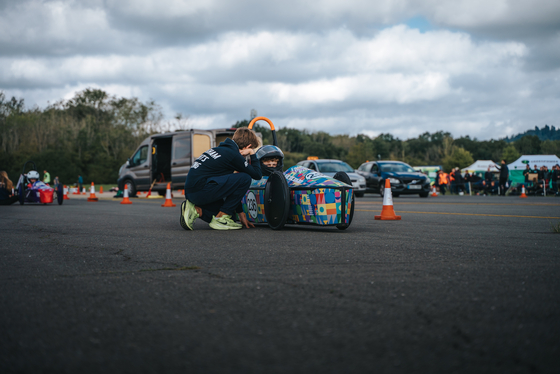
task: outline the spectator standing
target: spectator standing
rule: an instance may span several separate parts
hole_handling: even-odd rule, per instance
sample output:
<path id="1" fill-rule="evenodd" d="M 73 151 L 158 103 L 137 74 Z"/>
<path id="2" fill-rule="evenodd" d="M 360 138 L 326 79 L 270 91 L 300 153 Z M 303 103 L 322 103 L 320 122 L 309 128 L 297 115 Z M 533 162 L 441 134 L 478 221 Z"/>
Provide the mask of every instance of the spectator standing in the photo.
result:
<path id="1" fill-rule="evenodd" d="M 552 185 L 553 192 L 554 192 L 556 196 L 560 195 L 559 187 L 560 181 L 560 165 L 556 164 L 553 168 L 551 175 Z"/>
<path id="2" fill-rule="evenodd" d="M 456 188 L 456 184 L 454 172 L 454 170 L 453 168 L 449 174 L 450 190 L 451 193 L 457 193 Z"/>
<path id="3" fill-rule="evenodd" d="M 493 178 L 493 173 L 491 172 L 491 168 L 490 165 L 485 173 L 484 178 L 487 184 L 489 185 Z"/>
<path id="4" fill-rule="evenodd" d="M 6 171 L 0 171 L 0 205 L 10 205 L 14 203 L 14 202 L 18 200 L 18 196 L 12 193 L 14 187 L 12 181 L 10 180 Z"/>
<path id="5" fill-rule="evenodd" d="M 501 163 L 501 167 L 497 167 L 500 172 L 499 177 L 499 182 L 500 194 L 501 196 L 505 196 L 506 191 L 507 187 L 507 184 L 509 176 L 509 169 L 506 164 L 506 160 L 502 160 Z"/>
<path id="6" fill-rule="evenodd" d="M 59 177 L 57 176 L 55 176 L 54 182 L 53 182 L 55 190 L 56 190 L 59 184 L 60 184 L 59 179 Z"/>
<path id="7" fill-rule="evenodd" d="M 441 195 L 445 195 L 447 183 L 448 183 L 447 178 L 447 174 L 443 173 L 442 169 L 441 171 L 440 169 L 437 174 L 436 182 L 439 187 Z"/>
<path id="8" fill-rule="evenodd" d="M 532 172 L 528 163 L 526 166 L 526 168 L 523 172 L 523 174 L 525 181 L 525 185 L 528 186 L 529 182 L 529 174 Z"/>
<path id="9" fill-rule="evenodd" d="M 461 174 L 460 169 L 457 167 L 456 166 L 454 173 L 456 188 L 456 193 L 458 193 L 464 191 L 464 187 L 463 178 Z"/>
<path id="10" fill-rule="evenodd" d="M 80 194 L 82 192 L 83 184 L 83 179 L 81 175 L 78 176 L 78 182 L 79 190 Z"/>
<path id="11" fill-rule="evenodd" d="M 471 182 L 471 176 L 467 169 L 463 178 L 465 190 L 466 193 L 470 193 L 469 182 Z"/>
<path id="12" fill-rule="evenodd" d="M 51 182 L 51 178 L 49 172 L 48 174 L 47 170 L 44 170 L 44 172 L 43 183 L 48 184 Z"/>

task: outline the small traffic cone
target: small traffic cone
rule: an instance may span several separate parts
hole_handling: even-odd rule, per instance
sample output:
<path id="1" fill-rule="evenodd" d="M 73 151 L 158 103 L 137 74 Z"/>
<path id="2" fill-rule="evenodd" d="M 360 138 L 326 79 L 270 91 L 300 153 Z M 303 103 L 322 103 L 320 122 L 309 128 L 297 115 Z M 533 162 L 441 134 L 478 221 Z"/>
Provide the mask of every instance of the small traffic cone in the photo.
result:
<path id="1" fill-rule="evenodd" d="M 389 179 L 385 179 L 385 187 L 383 201 L 383 205 L 381 215 L 374 216 L 375 220 L 401 220 L 401 216 L 396 216 L 393 207 L 393 202 L 391 188 Z"/>
<path id="2" fill-rule="evenodd" d="M 86 200 L 92 202 L 97 202 L 98 200 L 98 199 L 95 194 L 95 191 L 94 182 L 91 182 L 90 193 L 90 197 Z"/>
<path id="3" fill-rule="evenodd" d="M 162 207 L 173 207 L 177 206 L 172 202 L 171 190 L 170 183 L 168 183 L 167 186 L 166 195 L 166 199 Z"/>
<path id="4" fill-rule="evenodd" d="M 124 187 L 124 192 L 123 199 L 120 204 L 132 204 L 132 203 L 129 198 L 128 193 L 128 189 L 126 185 Z"/>
<path id="5" fill-rule="evenodd" d="M 100 190 L 99 191 L 101 195 L 103 192 L 103 186 L 100 186 Z"/>
<path id="6" fill-rule="evenodd" d="M 63 200 L 69 200 L 68 193 L 68 187 L 65 185 L 63 189 L 64 193 L 63 196 Z"/>
<path id="7" fill-rule="evenodd" d="M 525 192 L 525 188 L 523 184 L 522 187 L 522 193 L 520 197 L 521 198 L 527 198 L 527 196 Z"/>
<path id="8" fill-rule="evenodd" d="M 431 195 L 432 197 L 436 197 L 438 196 L 437 194 L 435 184 L 432 189 L 432 193 Z"/>
<path id="9" fill-rule="evenodd" d="M 75 187 L 74 190 L 73 194 L 79 195 L 80 194 L 79 187 Z"/>
<path id="10" fill-rule="evenodd" d="M 84 187 L 83 186 L 82 193 L 84 195 L 88 194 L 86 192 L 86 188 Z"/>

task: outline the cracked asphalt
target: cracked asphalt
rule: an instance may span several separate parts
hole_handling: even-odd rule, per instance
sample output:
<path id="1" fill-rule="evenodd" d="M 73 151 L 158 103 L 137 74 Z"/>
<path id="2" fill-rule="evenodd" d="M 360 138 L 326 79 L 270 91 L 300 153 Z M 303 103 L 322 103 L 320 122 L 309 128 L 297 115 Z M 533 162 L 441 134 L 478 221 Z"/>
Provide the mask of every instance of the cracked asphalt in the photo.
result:
<path id="1" fill-rule="evenodd" d="M 373 194 L 357 200 L 354 222 L 347 231 L 309 226 L 289 226 L 277 232 L 264 227 L 226 232 L 213 231 L 199 219 L 193 232 L 184 231 L 179 224 L 180 199 L 175 199 L 176 208 L 161 208 L 162 200 L 133 199 L 133 205 L 121 205 L 107 197 L 94 204 L 75 197 L 61 205 L 0 206 L 0 373 L 362 373 L 366 372 L 417 373 L 557 373 L 560 366 L 560 235 L 551 232 L 551 225 L 560 223 L 560 198 L 473 197 L 395 197 L 395 209 L 403 221 L 375 221 L 373 216 L 380 213 L 382 199 Z"/>

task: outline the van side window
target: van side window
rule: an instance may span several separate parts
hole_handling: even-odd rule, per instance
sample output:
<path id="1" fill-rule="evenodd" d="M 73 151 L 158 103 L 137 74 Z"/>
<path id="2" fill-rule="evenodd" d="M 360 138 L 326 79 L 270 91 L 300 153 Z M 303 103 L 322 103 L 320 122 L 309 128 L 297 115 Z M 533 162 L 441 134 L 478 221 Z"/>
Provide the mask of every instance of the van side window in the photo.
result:
<path id="1" fill-rule="evenodd" d="M 376 174 L 378 174 L 379 170 L 378 171 L 378 166 L 377 164 L 373 164 L 371 169 L 371 173 Z"/>
<path id="2" fill-rule="evenodd" d="M 139 165 L 143 163 L 147 160 L 148 152 L 148 146 L 146 145 L 140 148 L 135 154 L 132 158 L 132 161 L 131 159 L 133 165 Z"/>
<path id="3" fill-rule="evenodd" d="M 173 159 L 181 159 L 186 158 L 190 159 L 191 151 L 191 141 L 190 137 L 179 137 L 175 139 L 174 138 L 173 147 Z"/>

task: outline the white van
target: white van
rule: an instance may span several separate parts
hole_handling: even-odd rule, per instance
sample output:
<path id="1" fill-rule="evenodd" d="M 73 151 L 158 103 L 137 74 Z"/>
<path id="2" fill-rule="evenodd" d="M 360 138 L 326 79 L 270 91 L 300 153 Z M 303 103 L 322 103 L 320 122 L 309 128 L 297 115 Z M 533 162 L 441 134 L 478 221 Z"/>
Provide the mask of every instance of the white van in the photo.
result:
<path id="1" fill-rule="evenodd" d="M 138 191 L 148 191 L 151 187 L 153 192 L 157 192 L 161 195 L 165 194 L 167 183 L 171 183 L 171 189 L 183 189 L 187 175 L 194 160 L 207 150 L 216 146 L 228 137 L 232 137 L 236 129 L 231 127 L 226 129 L 206 130 L 191 130 L 153 135 L 145 139 L 126 163 L 120 167 L 118 183 L 120 191 L 127 185 L 130 196 L 135 196 Z"/>

